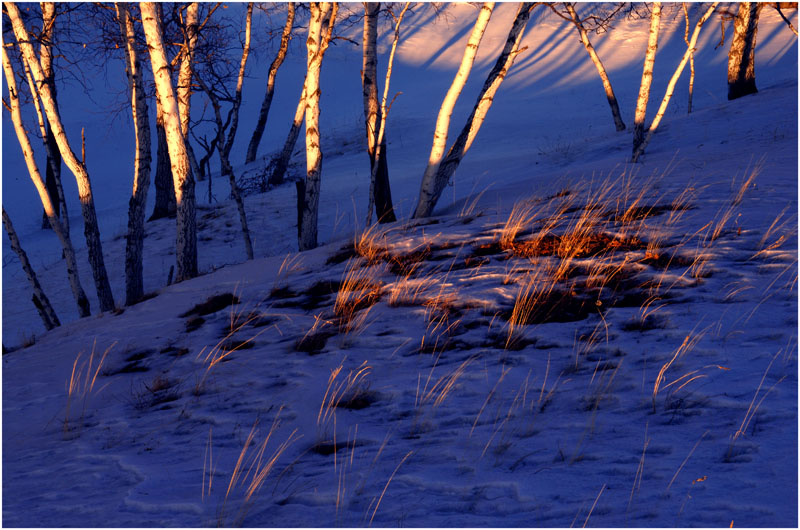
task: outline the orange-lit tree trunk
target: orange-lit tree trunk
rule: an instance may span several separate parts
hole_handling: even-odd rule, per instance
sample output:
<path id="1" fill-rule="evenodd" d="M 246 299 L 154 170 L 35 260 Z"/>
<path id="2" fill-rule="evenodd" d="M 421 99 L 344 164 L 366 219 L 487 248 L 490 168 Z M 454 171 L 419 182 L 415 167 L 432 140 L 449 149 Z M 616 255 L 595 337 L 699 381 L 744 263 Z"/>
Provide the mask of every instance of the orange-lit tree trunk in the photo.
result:
<path id="1" fill-rule="evenodd" d="M 688 47 L 668 84 L 666 91 L 656 115 L 649 128 L 646 135 L 638 147 L 634 152 L 632 161 L 636 162 L 643 152 L 659 125 L 664 115 L 669 102 L 674 92 L 674 89 L 681 74 L 687 62 L 694 51 L 699 35 L 701 28 L 715 10 L 719 2 L 713 2 L 696 24 Z"/>
<path id="2" fill-rule="evenodd" d="M 126 240 L 125 276 L 126 280 L 126 305 L 131 305 L 139 301 L 144 296 L 143 275 L 143 250 L 145 207 L 150 180 L 151 150 L 151 139 L 147 105 L 133 19 L 130 15 L 128 4 L 115 3 L 119 27 L 125 43 L 126 70 L 131 99 L 131 105 L 135 134 L 134 178 L 132 195 L 129 201 L 128 224 L 128 232 Z"/>
<path id="3" fill-rule="evenodd" d="M 9 94 L 9 104 L 13 124 L 31 180 L 36 188 L 52 229 L 57 236 L 62 246 L 67 269 L 68 279 L 81 317 L 90 316 L 90 304 L 80 282 L 75 254 L 69 235 L 64 229 L 56 213 L 53 204 L 47 191 L 46 185 L 36 164 L 32 147 L 22 120 L 15 75 L 7 54 L 5 46 L 0 46 L 2 53 L 2 63 Z"/>
<path id="4" fill-rule="evenodd" d="M 450 180 L 461 161 L 471 146 L 492 104 L 497 91 L 504 80 L 516 57 L 519 52 L 519 45 L 524 35 L 524 31 L 535 3 L 521 3 L 505 44 L 493 68 L 488 75 L 471 113 L 466 123 L 454 144 L 450 148 L 447 155 L 439 166 L 436 177 L 438 184 L 437 188 L 439 195 Z M 440 197 L 436 194 L 435 201 Z"/>
<path id="5" fill-rule="evenodd" d="M 653 75 L 654 63 L 658 45 L 658 38 L 661 14 L 661 2 L 654 2 L 652 7 L 647 51 L 645 57 L 639 93 L 637 100 L 634 125 L 633 148 L 635 154 L 644 140 L 646 113 L 649 98 Z"/>
<path id="6" fill-rule="evenodd" d="M 154 3 L 143 1 L 140 5 L 143 26 L 149 49 L 152 68 L 156 85 L 156 94 L 163 111 L 164 123 L 176 197 L 177 210 L 176 229 L 176 250 L 177 272 L 176 281 L 182 281 L 198 275 L 197 261 L 196 214 L 195 207 L 195 184 L 191 172 L 183 134 L 181 128 L 181 118 L 178 111 L 178 104 L 173 89 L 169 67 L 165 55 L 159 17 Z"/>
<path id="7" fill-rule="evenodd" d="M 61 178 L 61 171 L 62 159 L 51 128 L 47 125 L 46 132 L 43 136 L 47 158 L 46 175 L 46 184 L 57 215 L 61 218 L 65 231 L 69 233 L 69 218 Z M 52 47 L 54 39 L 56 15 L 55 4 L 51 2 L 40 2 L 42 13 L 42 29 L 40 37 L 41 41 L 39 52 L 42 69 L 45 77 L 51 88 L 54 98 L 56 94 Z M 50 228 L 46 213 L 43 213 L 42 228 Z"/>
<path id="8" fill-rule="evenodd" d="M 4 2 L 5 7 L 12 23 L 12 27 L 24 59 L 30 68 L 37 86 L 32 88 L 40 98 L 60 151 L 66 164 L 75 176 L 78 187 L 84 222 L 84 233 L 86 238 L 88 254 L 101 311 L 109 311 L 114 309 L 114 301 L 104 262 L 90 179 L 85 164 L 77 158 L 70 148 L 50 86 L 45 80 L 44 74 L 31 42 L 31 38 L 22 21 L 16 3 Z"/>
<path id="9" fill-rule="evenodd" d="M 478 17 L 469 39 L 457 73 L 441 105 L 437 119 L 432 147 L 427 166 L 422 179 L 418 201 L 413 218 L 426 217 L 430 215 L 444 187 L 441 181 L 437 179 L 438 170 L 444 156 L 447 142 L 451 116 L 458 98 L 468 78 L 484 33 L 492 14 L 494 7 L 494 2 L 485 2 L 480 9 Z"/>
<path id="10" fill-rule="evenodd" d="M 322 151 L 320 145 L 319 120 L 320 112 L 320 76 L 321 64 L 329 43 L 339 4 L 328 2 L 311 2 L 311 19 L 309 23 L 307 45 L 307 64 L 305 110 L 306 140 L 306 175 L 303 201 L 297 203 L 301 210 L 298 214 L 299 227 L 298 232 L 298 244 L 300 252 L 317 247 L 319 198 L 322 170 Z M 327 24 L 328 32 L 322 32 Z"/>

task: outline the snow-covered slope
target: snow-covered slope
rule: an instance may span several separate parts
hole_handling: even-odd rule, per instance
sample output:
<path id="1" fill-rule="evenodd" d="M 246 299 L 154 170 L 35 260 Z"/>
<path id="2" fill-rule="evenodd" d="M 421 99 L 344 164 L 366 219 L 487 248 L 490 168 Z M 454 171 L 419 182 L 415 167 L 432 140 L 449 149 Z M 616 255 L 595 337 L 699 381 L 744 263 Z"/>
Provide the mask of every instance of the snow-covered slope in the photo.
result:
<path id="1" fill-rule="evenodd" d="M 174 221 L 149 222 L 145 250 L 146 289 L 158 295 L 123 311 L 77 320 L 53 236 L 35 231 L 35 208 L 20 234 L 65 326 L 43 334 L 17 262 L 3 246 L 3 343 L 12 346 L 36 333 L 35 344 L 3 356 L 3 524 L 7 526 L 363 526 L 797 526 L 797 43 L 776 15 L 766 13 L 760 33 L 759 94 L 728 103 L 724 97 L 724 52 L 706 45 L 698 60 L 695 110 L 687 116 L 682 92 L 640 164 L 629 166 L 630 133 L 614 133 L 602 94 L 577 42 L 558 19 L 545 15 L 529 30 L 529 56 L 520 56 L 520 72 L 510 79 L 433 219 L 365 229 L 353 227 L 364 216 L 367 166 L 358 125 L 358 99 L 343 98 L 328 128 L 321 209 L 322 248 L 294 255 L 293 187 L 246 198 L 258 259 L 245 263 L 232 203 L 203 206 L 199 212 L 201 268 L 207 275 L 165 288 L 173 256 Z M 418 20 L 392 84 L 404 92 L 390 118 L 390 171 L 398 208 L 406 216 L 413 205 L 438 103 L 461 47 L 470 6 L 455 6 L 437 33 Z M 621 23 L 601 46 L 630 126 L 646 23 Z M 111 270 L 122 270 L 125 218 L 119 205 L 100 216 Z M 683 44 L 679 17 L 661 47 L 654 97 L 659 97 Z M 328 81 L 360 67 L 356 58 L 334 48 Z M 511 12 L 503 5 L 487 37 L 495 45 Z M 8 172 L 4 144 L 4 204 L 9 204 Z"/>

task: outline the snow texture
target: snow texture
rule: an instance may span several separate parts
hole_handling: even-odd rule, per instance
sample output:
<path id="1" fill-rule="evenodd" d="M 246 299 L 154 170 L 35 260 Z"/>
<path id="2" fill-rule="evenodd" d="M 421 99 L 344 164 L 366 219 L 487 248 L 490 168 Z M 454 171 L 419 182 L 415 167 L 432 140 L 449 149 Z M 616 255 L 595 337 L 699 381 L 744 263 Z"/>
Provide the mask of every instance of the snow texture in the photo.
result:
<path id="1" fill-rule="evenodd" d="M 725 49 L 714 50 L 719 28 L 710 22 L 700 37 L 693 113 L 686 115 L 686 74 L 641 163 L 629 165 L 632 119 L 648 22 L 620 20 L 612 31 L 591 37 L 611 76 L 629 131 L 615 134 L 599 80 L 573 29 L 541 7 L 534 13 L 517 63 L 433 217 L 409 223 L 441 99 L 457 66 L 476 9 L 455 3 L 437 20 L 428 8 L 408 16 L 391 85 L 401 92 L 388 119 L 390 177 L 400 222 L 365 229 L 356 225 L 364 216 L 369 172 L 362 123 L 358 50 L 343 42 L 331 47 L 322 67 L 323 182 L 320 209 L 321 248 L 297 254 L 293 185 L 244 198 L 257 259 L 245 263 L 235 206 L 218 176 L 209 205 L 204 182 L 197 184 L 200 278 L 165 286 L 174 257 L 174 220 L 146 223 L 145 289 L 153 298 L 123 309 L 78 320 L 55 235 L 37 228 L 42 218 L 6 114 L 3 119 L 3 203 L 64 326 L 45 333 L 31 303 L 28 283 L 4 235 L 3 250 L 3 396 L 3 526 L 338 526 L 527 527 L 606 526 L 797 527 L 797 501 L 797 40 L 772 9 L 762 11 L 756 56 L 758 94 L 726 102 Z M 107 264 L 118 304 L 123 298 L 124 240 L 133 148 L 130 122 L 85 112 L 82 94 L 64 110 L 69 131 L 87 122 L 87 150 Z M 296 39 L 279 81 L 262 154 L 281 146 L 302 80 L 302 39 Z M 460 127 L 514 17 L 514 5 L 498 5 L 452 125 Z M 650 117 L 684 48 L 682 12 L 669 4 L 656 63 Z M 249 69 L 240 137 L 231 159 L 243 159 L 272 52 L 267 49 Z M 93 292 L 74 184 L 66 185 L 83 287 Z M 98 95 L 104 83 L 125 84 L 123 74 L 96 82 Z M 378 69 L 384 67 L 389 41 L 384 37 Z M 265 155 L 238 173 L 259 171 Z"/>

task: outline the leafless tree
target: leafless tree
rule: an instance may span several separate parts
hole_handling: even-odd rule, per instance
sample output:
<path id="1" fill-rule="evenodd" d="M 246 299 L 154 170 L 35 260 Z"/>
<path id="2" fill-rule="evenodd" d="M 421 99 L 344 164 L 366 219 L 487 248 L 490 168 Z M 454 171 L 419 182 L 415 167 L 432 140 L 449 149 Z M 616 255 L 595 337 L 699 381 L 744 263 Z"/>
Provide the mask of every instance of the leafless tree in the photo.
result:
<path id="1" fill-rule="evenodd" d="M 55 213 L 55 209 L 46 188 L 45 182 L 42 178 L 34 157 L 34 152 L 22 120 L 18 91 L 14 71 L 5 46 L 1 46 L 2 50 L 2 60 L 9 96 L 7 106 L 10 110 L 12 121 L 30 177 L 37 191 L 52 228 L 61 243 L 66 263 L 68 279 L 81 317 L 90 316 L 90 304 L 80 282 L 74 249 L 68 233 Z"/>
<path id="2" fill-rule="evenodd" d="M 642 75 L 636 109 L 634 126 L 633 147 L 633 153 L 636 153 L 644 140 L 646 113 L 647 105 L 649 98 L 653 75 L 654 63 L 658 45 L 658 38 L 661 14 L 661 2 L 654 2 L 652 6 L 650 17 L 650 25 L 647 49 L 644 62 Z"/>
<path id="3" fill-rule="evenodd" d="M 66 164 L 75 176 L 78 186 L 84 222 L 84 231 L 86 238 L 89 260 L 93 275 L 101 311 L 109 311 L 115 308 L 113 297 L 104 262 L 90 179 L 84 161 L 79 161 L 71 149 L 55 102 L 55 98 L 45 78 L 40 61 L 31 43 L 32 41 L 22 21 L 20 13 L 16 5 L 10 2 L 3 3 L 11 20 L 16 39 L 25 61 L 30 69 L 36 86 L 31 88 L 35 96 L 40 98 L 60 151 Z"/>
<path id="4" fill-rule="evenodd" d="M 257 152 L 267 121 L 275 89 L 275 81 L 279 68 L 283 63 L 287 53 L 290 39 L 291 39 L 295 16 L 295 4 L 292 2 L 287 2 L 287 16 L 285 25 L 282 32 L 281 40 L 278 52 L 271 64 L 268 73 L 266 90 L 259 113 L 257 123 L 252 135 L 246 152 L 245 163 L 249 163 L 255 160 Z"/>
<path id="5" fill-rule="evenodd" d="M 758 92 L 755 81 L 754 61 L 759 15 L 765 3 L 757 2 L 741 2 L 734 23 L 734 33 L 728 57 L 728 101 Z"/>
<path id="6" fill-rule="evenodd" d="M 51 330 L 55 327 L 60 326 L 60 322 L 56 314 L 42 288 L 26 254 L 22 247 L 19 239 L 10 218 L 4 208 L 2 208 L 2 217 L 3 223 L 10 241 L 12 250 L 17 254 L 27 278 L 33 290 L 33 295 L 32 300 L 47 330 Z"/>
<path id="7" fill-rule="evenodd" d="M 242 99 L 242 90 L 246 66 L 250 50 L 253 3 L 247 5 L 245 28 L 245 39 L 237 79 L 235 91 L 232 95 L 227 92 L 226 79 L 230 76 L 217 73 L 214 62 L 206 63 L 205 73 L 210 76 L 209 83 L 205 81 L 199 71 L 195 71 L 195 79 L 211 102 L 213 107 L 217 132 L 216 145 L 223 175 L 228 176 L 232 195 L 236 203 L 239 214 L 245 248 L 248 259 L 253 259 L 254 255 L 243 201 L 229 157 L 235 138 L 238 127 L 239 117 L 239 111 Z M 222 120 L 221 102 L 223 98 L 231 104 L 226 120 Z"/>
<path id="8" fill-rule="evenodd" d="M 479 14 L 469 39 L 457 73 L 441 105 L 437 119 L 432 147 L 427 166 L 422 179 L 418 202 L 413 217 L 417 218 L 429 216 L 446 183 L 437 178 L 437 174 L 445 153 L 451 116 L 458 98 L 467 80 L 484 33 L 492 14 L 494 7 L 494 2 L 485 2 L 480 9 Z"/>
<path id="9" fill-rule="evenodd" d="M 131 105 L 135 134 L 134 178 L 132 195 L 129 202 L 128 229 L 126 245 L 125 277 L 126 281 L 126 305 L 131 305 L 139 301 L 144 296 L 143 277 L 143 250 L 145 207 L 150 180 L 151 150 L 151 138 L 147 104 L 143 80 L 143 70 L 140 60 L 133 18 L 130 13 L 128 4 L 116 3 L 115 7 L 125 50 L 127 79 L 130 92 Z"/>
<path id="10" fill-rule="evenodd" d="M 164 48 L 159 15 L 154 3 L 143 1 L 140 5 L 143 26 L 149 49 L 151 63 L 156 85 L 156 93 L 164 114 L 165 130 L 171 165 L 177 205 L 176 234 L 177 281 L 181 281 L 197 276 L 197 248 L 195 198 L 195 184 L 191 172 L 178 107 Z"/>
<path id="11" fill-rule="evenodd" d="M 660 124 L 673 93 L 678 80 L 687 62 L 694 52 L 701 28 L 715 10 L 719 2 L 713 2 L 707 9 L 697 22 L 694 28 L 691 39 L 688 44 L 687 49 L 668 84 L 666 91 L 659 108 L 642 142 L 634 152 L 632 162 L 636 162 L 641 155 Z"/>
<path id="12" fill-rule="evenodd" d="M 597 70 L 602 82 L 609 106 L 611 110 L 614 123 L 617 131 L 624 131 L 626 127 L 622 119 L 615 93 L 605 68 L 589 38 L 589 30 L 606 31 L 612 19 L 624 4 L 617 4 L 607 13 L 600 15 L 590 14 L 580 18 L 575 9 L 575 3 L 563 3 L 566 12 L 566 16 L 557 8 L 557 4 L 550 4 L 551 10 L 561 17 L 573 24 L 580 35 L 580 39 Z"/>
<path id="13" fill-rule="evenodd" d="M 306 169 L 305 184 L 297 190 L 303 192 L 303 201 L 298 200 L 298 245 L 300 251 L 312 249 L 317 246 L 319 196 L 322 170 L 322 153 L 320 145 L 319 120 L 320 110 L 319 102 L 320 96 L 320 73 L 322 61 L 329 44 L 338 9 L 338 2 L 312 2 L 310 6 L 311 12 L 311 19 L 309 23 L 307 45 L 307 71 L 305 85 Z"/>

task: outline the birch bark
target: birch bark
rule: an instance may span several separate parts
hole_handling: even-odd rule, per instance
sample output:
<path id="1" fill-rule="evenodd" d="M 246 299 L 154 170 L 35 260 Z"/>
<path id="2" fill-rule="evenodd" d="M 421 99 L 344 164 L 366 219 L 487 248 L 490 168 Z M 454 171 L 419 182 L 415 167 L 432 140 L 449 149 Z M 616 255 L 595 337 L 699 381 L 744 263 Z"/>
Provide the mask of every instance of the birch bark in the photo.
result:
<path id="1" fill-rule="evenodd" d="M 648 103 L 653 74 L 655 57 L 658 45 L 658 39 L 661 11 L 661 2 L 654 2 L 652 8 L 647 51 L 645 57 L 641 82 L 637 101 L 634 126 L 633 151 L 635 153 L 641 144 L 644 138 L 647 103 Z"/>
<path id="2" fill-rule="evenodd" d="M 4 2 L 16 38 L 24 58 L 30 69 L 36 83 L 36 88 L 60 151 L 66 164 L 75 176 L 78 187 L 84 222 L 84 233 L 86 238 L 88 254 L 101 311 L 112 311 L 115 306 L 102 252 L 102 247 L 93 198 L 91 183 L 85 164 L 78 160 L 70 148 L 50 86 L 45 80 L 43 71 L 32 45 L 30 36 L 21 19 L 17 5 L 11 2 Z"/>
<path id="3" fill-rule="evenodd" d="M 134 178 L 132 193 L 129 203 L 128 222 L 128 231 L 126 242 L 125 276 L 126 280 L 126 305 L 131 305 L 141 300 L 144 294 L 143 273 L 143 249 L 145 208 L 150 181 L 151 151 L 151 140 L 147 101 L 144 89 L 142 69 L 136 42 L 134 22 L 129 12 L 129 4 L 115 3 L 119 27 L 125 43 L 126 68 L 128 84 L 131 96 L 131 105 L 135 134 Z"/>
<path id="4" fill-rule="evenodd" d="M 436 178 L 439 166 L 443 158 L 447 142 L 450 121 L 455 104 L 467 80 L 476 56 L 481 41 L 494 7 L 494 2 L 485 2 L 481 8 L 476 23 L 470 36 L 457 73 L 441 105 L 437 119 L 432 147 L 427 166 L 422 179 L 418 202 L 413 217 L 417 218 L 429 216 L 438 197 L 442 192 L 436 188 L 440 185 Z"/>
<path id="5" fill-rule="evenodd" d="M 156 85 L 156 96 L 163 111 L 164 125 L 175 190 L 177 210 L 176 229 L 176 250 L 177 272 L 176 281 L 182 281 L 198 275 L 197 263 L 196 213 L 195 208 L 195 184 L 191 172 L 183 134 L 181 128 L 181 118 L 178 111 L 178 105 L 172 85 L 170 72 L 165 53 L 159 19 L 155 4 L 151 2 L 141 2 L 140 7 L 142 14 L 142 22 L 149 49 L 150 57 Z"/>
<path id="6" fill-rule="evenodd" d="M 44 182 L 35 161 L 33 150 L 22 120 L 15 75 L 4 46 L 0 46 L 2 50 L 2 61 L 9 94 L 9 105 L 11 109 L 12 122 L 16 133 L 31 180 L 36 188 L 52 229 L 58 237 L 63 249 L 70 286 L 77 305 L 80 317 L 90 316 L 90 304 L 80 282 L 75 254 L 68 232 L 66 232 L 57 216 Z"/>
<path id="7" fill-rule="evenodd" d="M 714 2 L 710 6 L 697 22 L 693 31 L 690 43 L 680 62 L 668 84 L 666 91 L 656 115 L 653 120 L 646 135 L 640 145 L 634 152 L 632 162 L 636 162 L 643 152 L 657 129 L 664 115 L 669 102 L 674 92 L 674 89 L 680 76 L 693 52 L 694 52 L 701 28 L 715 10 L 719 2 Z"/>
<path id="8" fill-rule="evenodd" d="M 306 178 L 298 245 L 300 251 L 313 249 L 317 246 L 319 197 L 321 181 L 322 163 L 322 152 L 320 146 L 319 121 L 320 111 L 320 73 L 322 60 L 329 43 L 339 4 L 328 2 L 312 2 L 307 43 L 307 63 L 305 113 L 306 135 Z M 324 34 L 322 30 L 327 21 L 328 32 Z"/>

